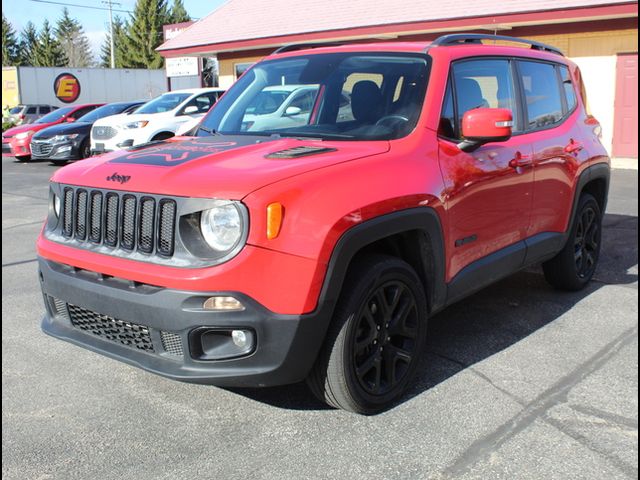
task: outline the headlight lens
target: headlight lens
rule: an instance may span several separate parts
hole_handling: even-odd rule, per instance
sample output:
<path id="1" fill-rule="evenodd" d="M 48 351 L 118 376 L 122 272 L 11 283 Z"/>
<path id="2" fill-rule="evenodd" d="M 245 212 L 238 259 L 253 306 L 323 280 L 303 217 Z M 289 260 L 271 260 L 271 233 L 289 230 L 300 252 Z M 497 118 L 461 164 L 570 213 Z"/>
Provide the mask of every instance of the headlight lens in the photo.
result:
<path id="1" fill-rule="evenodd" d="M 66 135 L 57 135 L 52 138 L 52 142 L 57 143 L 68 141 L 76 138 L 80 135 L 78 134 L 70 134 Z"/>
<path id="2" fill-rule="evenodd" d="M 27 131 L 25 132 L 19 133 L 15 135 L 15 138 L 18 139 L 24 139 L 30 136 L 35 132 L 33 131 Z"/>
<path id="3" fill-rule="evenodd" d="M 240 211 L 233 202 L 227 201 L 218 201 L 218 204 L 212 208 L 201 212 L 200 227 L 202 235 L 207 244 L 213 249 L 219 252 L 224 252 L 232 250 L 240 240 L 242 236 L 242 219 Z"/>
<path id="4" fill-rule="evenodd" d="M 145 120 L 140 120 L 142 121 L 137 121 L 125 124 L 122 127 L 125 129 L 133 129 L 142 128 L 146 126 L 149 122 Z"/>
<path id="5" fill-rule="evenodd" d="M 61 201 L 59 196 L 55 194 L 53 194 L 53 201 L 54 211 L 56 218 L 59 218 L 61 210 Z"/>

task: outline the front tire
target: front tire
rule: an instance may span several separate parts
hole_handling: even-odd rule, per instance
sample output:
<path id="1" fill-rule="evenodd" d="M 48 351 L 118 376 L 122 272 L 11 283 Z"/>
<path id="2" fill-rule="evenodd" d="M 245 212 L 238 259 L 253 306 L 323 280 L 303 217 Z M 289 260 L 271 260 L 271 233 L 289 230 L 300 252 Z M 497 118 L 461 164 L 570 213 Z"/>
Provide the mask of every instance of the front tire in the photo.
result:
<path id="1" fill-rule="evenodd" d="M 602 214 L 599 204 L 591 194 L 583 193 L 580 198 L 576 214 L 566 245 L 557 256 L 543 264 L 543 269 L 546 280 L 554 287 L 562 290 L 575 291 L 581 290 L 589 283 L 595 272 L 600 254 L 602 227 Z"/>
<path id="2" fill-rule="evenodd" d="M 402 394 L 413 377 L 425 343 L 427 323 L 427 302 L 422 283 L 416 273 L 406 262 L 394 257 L 378 255 L 362 257 L 349 271 L 324 344 L 307 382 L 314 394 L 321 400 L 334 407 L 361 414 L 374 414 L 387 407 Z"/>

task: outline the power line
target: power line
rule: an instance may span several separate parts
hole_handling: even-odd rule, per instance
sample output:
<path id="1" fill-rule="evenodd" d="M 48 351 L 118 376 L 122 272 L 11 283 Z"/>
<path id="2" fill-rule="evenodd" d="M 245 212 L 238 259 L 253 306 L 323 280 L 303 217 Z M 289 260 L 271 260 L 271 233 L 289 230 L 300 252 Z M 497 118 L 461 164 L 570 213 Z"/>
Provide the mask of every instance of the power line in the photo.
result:
<path id="1" fill-rule="evenodd" d="M 80 8 L 84 8 L 97 10 L 108 11 L 110 8 L 83 5 L 70 3 L 52 1 L 50 0 L 31 0 L 29 1 L 40 3 L 59 5 L 66 6 L 71 6 Z M 112 11 L 116 12 L 129 13 L 133 13 L 133 11 L 126 10 L 120 9 L 112 9 Z"/>

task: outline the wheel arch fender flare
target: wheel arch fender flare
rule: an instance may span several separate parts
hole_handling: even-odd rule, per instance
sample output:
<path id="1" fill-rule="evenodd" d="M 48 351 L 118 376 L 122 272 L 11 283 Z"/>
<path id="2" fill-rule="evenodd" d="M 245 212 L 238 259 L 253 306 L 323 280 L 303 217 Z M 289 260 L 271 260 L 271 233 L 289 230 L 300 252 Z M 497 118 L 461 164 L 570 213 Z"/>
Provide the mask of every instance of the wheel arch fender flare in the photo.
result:
<path id="1" fill-rule="evenodd" d="M 349 266 L 358 253 L 368 246 L 391 236 L 417 230 L 428 243 L 428 264 L 423 260 L 421 265 L 412 265 L 416 270 L 419 277 L 428 279 L 428 284 L 424 286 L 429 304 L 429 312 L 442 309 L 446 302 L 445 263 L 445 250 L 442 226 L 439 216 L 435 210 L 429 207 L 415 207 L 379 216 L 361 223 L 345 231 L 336 243 L 330 258 L 319 298 L 318 307 L 322 312 L 322 317 L 330 320 L 340 295 Z M 429 271 L 418 271 L 427 267 Z"/>

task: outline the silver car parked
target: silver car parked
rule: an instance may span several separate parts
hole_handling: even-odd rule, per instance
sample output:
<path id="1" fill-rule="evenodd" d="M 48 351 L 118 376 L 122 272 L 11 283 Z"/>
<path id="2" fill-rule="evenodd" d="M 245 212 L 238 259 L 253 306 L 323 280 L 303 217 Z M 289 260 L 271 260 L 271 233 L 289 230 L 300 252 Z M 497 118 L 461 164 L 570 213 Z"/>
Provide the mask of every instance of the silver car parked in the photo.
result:
<path id="1" fill-rule="evenodd" d="M 9 110 L 9 116 L 8 120 L 16 125 L 33 123 L 36 120 L 58 108 L 57 106 L 42 104 L 21 104 L 14 107 Z M 3 117 L 3 123 L 5 120 Z"/>

